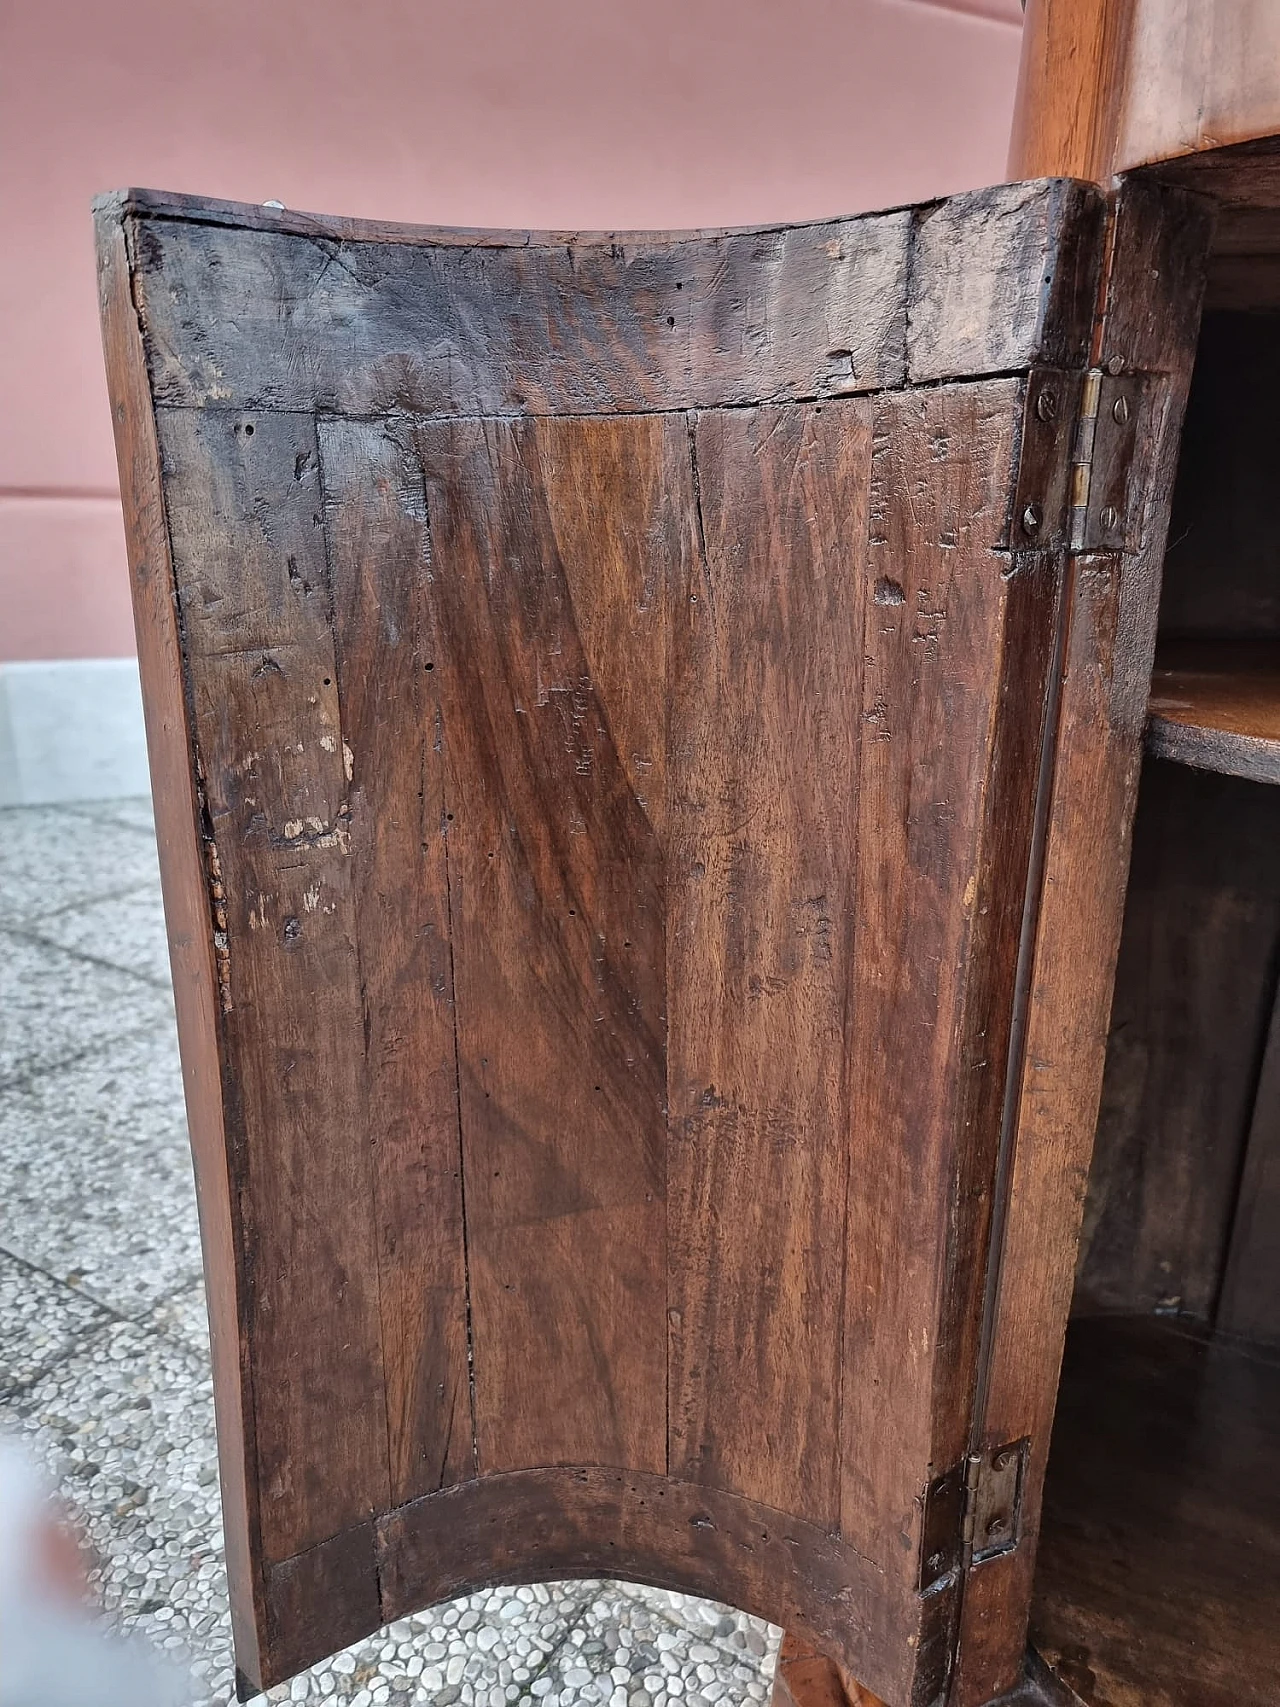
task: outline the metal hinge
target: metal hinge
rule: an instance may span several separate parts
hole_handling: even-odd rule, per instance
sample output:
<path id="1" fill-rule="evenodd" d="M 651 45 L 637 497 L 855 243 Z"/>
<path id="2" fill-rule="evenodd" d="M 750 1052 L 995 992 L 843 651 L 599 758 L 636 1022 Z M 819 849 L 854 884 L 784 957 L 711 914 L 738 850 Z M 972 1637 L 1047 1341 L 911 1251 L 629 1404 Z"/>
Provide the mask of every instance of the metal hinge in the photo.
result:
<path id="1" fill-rule="evenodd" d="M 1085 372 L 1072 455 L 1070 499 L 1069 548 L 1072 552 L 1136 550 L 1141 517 L 1133 515 L 1130 480 L 1139 427 L 1144 417 L 1147 392 L 1146 376 L 1096 368 Z"/>
<path id="2" fill-rule="evenodd" d="M 935 1479 L 926 1492 L 921 1552 L 920 1589 L 924 1593 L 939 1586 L 958 1570 L 1014 1550 L 1020 1538 L 1022 1488 L 1029 1441 L 1024 1439 L 969 1456 L 949 1472 Z"/>
<path id="3" fill-rule="evenodd" d="M 962 1530 L 962 1554 L 966 1563 L 976 1563 L 1014 1549 L 1018 1545 L 1023 1474 L 1029 1443 L 1025 1439 L 969 1456 L 966 1462 Z"/>

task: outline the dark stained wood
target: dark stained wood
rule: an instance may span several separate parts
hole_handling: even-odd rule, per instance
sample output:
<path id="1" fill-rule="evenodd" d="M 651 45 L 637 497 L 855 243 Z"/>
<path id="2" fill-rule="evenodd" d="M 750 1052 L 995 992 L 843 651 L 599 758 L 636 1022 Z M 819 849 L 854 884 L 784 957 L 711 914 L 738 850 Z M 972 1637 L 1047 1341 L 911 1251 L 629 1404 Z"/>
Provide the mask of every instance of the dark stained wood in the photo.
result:
<path id="1" fill-rule="evenodd" d="M 1209 1321 L 1220 1284 L 1280 957 L 1280 876 L 1274 855 L 1280 833 L 1280 800 L 1271 788 L 1152 760 L 1144 768 L 1106 1074 L 1082 1245 L 1076 1307 L 1080 1312 L 1170 1310 Z"/>
<path id="2" fill-rule="evenodd" d="M 252 1393 L 227 1389 L 246 1473 L 243 1688 L 263 1688 L 360 1631 L 462 1587 L 532 1575 L 629 1575 L 739 1602 L 819 1646 L 890 1707 L 932 1705 L 953 1666 L 961 1581 L 920 1559 L 925 1490 L 966 1451 L 982 1364 L 984 1292 L 1043 800 L 1045 720 L 1061 603 L 1071 411 L 1039 413 L 1034 400 L 1082 365 L 1100 252 L 1098 196 L 1043 183 L 872 219 L 713 237 L 462 241 L 136 196 L 103 208 L 107 240 L 127 243 L 137 342 L 119 358 L 155 405 L 176 605 L 138 618 L 169 625 L 168 696 L 186 695 L 187 856 L 198 872 L 220 1099 L 198 1112 L 225 1158 L 233 1217 L 212 1224 L 208 1261 L 233 1309 Z M 1019 518 L 1042 499 L 1055 510 L 1034 538 Z M 946 283 L 962 247 L 968 294 Z"/>
<path id="3" fill-rule="evenodd" d="M 226 1148 L 219 1031 L 219 989 L 213 930 L 214 895 L 203 835 L 198 783 L 191 761 L 192 732 L 153 408 L 147 384 L 144 348 L 134 304 L 125 229 L 106 212 L 95 219 L 102 329 L 127 538 L 162 884 L 189 1131 L 198 1195 L 211 1338 L 220 1481 L 232 1624 L 238 1668 L 249 1678 L 260 1674 L 265 1603 L 255 1557 L 259 1547 L 257 1470 L 253 1434 L 253 1373 L 240 1332 L 246 1253 L 233 1157 Z"/>
<path id="4" fill-rule="evenodd" d="M 1255 1097 L 1228 1250 L 1227 1265 L 1215 1314 L 1215 1326 L 1220 1332 L 1270 1344 L 1280 1343 L 1280 1003 L 1274 1003 L 1267 1042 Z"/>
<path id="5" fill-rule="evenodd" d="M 444 763 L 437 742 L 405 739 L 405 730 L 431 728 L 439 712 L 423 630 L 431 555 L 421 469 L 411 451 L 386 426 L 329 419 L 318 426 L 334 632 L 334 683 L 338 697 L 364 1033 L 362 1094 L 365 1132 L 371 1148 L 392 1500 L 398 1504 L 475 1472 L 469 1378 L 455 1027 L 445 856 Z"/>
<path id="6" fill-rule="evenodd" d="M 677 600 L 670 711 L 680 731 L 670 770 L 671 913 L 668 938 L 670 1134 L 667 1165 L 672 1249 L 669 1305 L 671 1470 L 836 1528 L 840 1520 L 839 1465 L 831 1446 L 840 1428 L 842 1296 L 829 1277 L 840 1265 L 845 1239 L 848 1150 L 831 1138 L 851 1127 L 846 1028 L 855 960 L 853 875 L 864 624 L 874 604 L 871 587 L 850 561 L 852 540 L 866 550 L 872 416 L 865 403 L 848 403 L 701 415 L 689 441 L 698 480 L 700 535 Z M 752 1405 L 725 1406 L 725 1392 L 752 1392 Z"/>
<path id="7" fill-rule="evenodd" d="M 1012 562 L 997 555 L 1011 471 L 1018 385 L 1005 381 L 978 387 L 949 387 L 883 400 L 877 411 L 865 612 L 854 979 L 851 992 L 851 1132 L 877 1133 L 878 1165 L 850 1169 L 847 1231 L 841 1525 L 873 1542 L 879 1557 L 918 1556 L 922 1514 L 918 1466 L 955 1464 L 964 1452 L 977 1353 L 977 1325 L 1018 938 L 1027 874 L 1039 748 L 1056 599 L 1055 555 Z M 926 458 L 937 472 L 912 507 L 894 500 Z M 913 1331 L 932 1299 L 943 1300 L 936 1336 Z M 1016 702 L 1024 741 L 1008 747 L 1005 713 Z M 883 1065 L 903 1053 L 915 1064 L 905 1078 L 886 1075 Z M 971 1181 L 963 1198 L 952 1198 L 948 1182 Z"/>
<path id="8" fill-rule="evenodd" d="M 1207 1340 L 1166 1322 L 1122 1320 L 1075 1322 L 1069 1336 L 1051 1458 L 1032 1630 L 1040 1653 L 1090 1707 L 1272 1707 L 1280 1667 L 1280 1412 L 1280 1365 L 1273 1356 Z"/>
<path id="9" fill-rule="evenodd" d="M 515 242 L 464 247 L 308 238 L 176 220 L 150 220 L 141 226 L 148 271 L 176 287 L 148 292 L 146 311 L 157 401 L 219 408 L 229 399 L 279 409 L 314 407 L 358 416 L 400 411 L 449 417 L 491 414 L 630 412 L 864 391 L 902 382 L 911 214 L 900 212 L 823 224 L 685 241 L 567 241 L 548 247 Z M 208 331 L 234 317 L 238 335 L 210 347 Z"/>
<path id="10" fill-rule="evenodd" d="M 944 1670 L 921 1677 L 910 1648 L 927 1640 L 936 1605 L 894 1585 L 875 1564 L 822 1529 L 721 1490 L 663 1476 L 593 1467 L 505 1472 L 459 1485 L 395 1511 L 377 1525 L 384 1617 L 402 1617 L 422 1604 L 454 1597 L 488 1583 L 615 1575 L 676 1590 L 717 1597 L 783 1626 L 879 1688 L 885 1701 L 911 1701 L 914 1672 L 921 1707 L 937 1698 Z"/>
<path id="11" fill-rule="evenodd" d="M 665 622 L 687 542 L 692 485 L 686 426 L 679 416 L 626 422 L 504 421 L 421 427 L 416 434 L 432 524 L 431 641 L 441 705 L 449 900 L 454 957 L 479 1469 L 486 1473 L 542 1463 L 605 1463 L 661 1473 L 666 1467 L 665 881 L 662 847 L 631 776 L 662 759 L 634 746 L 639 726 L 612 726 L 626 715 L 625 678 L 595 680 L 575 617 L 574 588 L 595 578 L 597 650 L 617 653 L 602 631 L 615 626 L 648 655 L 643 704 L 665 703 Z M 592 496 L 611 514 L 599 532 L 584 525 Z"/>
<path id="12" fill-rule="evenodd" d="M 1043 180 L 960 194 L 921 212 L 916 232 L 907 341 L 907 371 L 912 382 L 1019 369 L 1037 362 L 1060 368 L 1084 367 L 1092 332 L 1102 254 L 1101 239 L 1106 210 L 1103 196 L 1085 184 Z M 1041 289 L 1028 293 L 1026 283 L 1036 253 L 1053 256 Z"/>
<path id="13" fill-rule="evenodd" d="M 1280 782 L 1280 641 L 1168 642 L 1159 650 L 1152 676 L 1146 743 L 1150 754 L 1197 768 L 1262 782 Z"/>
<path id="14" fill-rule="evenodd" d="M 263 1559 L 276 1564 L 385 1508 L 390 1491 L 371 1170 L 364 1097 L 364 1022 L 349 839 L 350 812 L 324 546 L 323 507 L 313 421 L 303 416 L 160 410 L 158 420 L 173 560 L 211 860 L 216 863 L 216 932 L 228 1098 L 228 1137 L 248 1215 L 244 1235 L 252 1270 L 242 1303 L 242 1325 L 254 1364 L 276 1378 L 255 1383 L 254 1414 Z"/>
<path id="15" fill-rule="evenodd" d="M 1116 206 L 1105 301 L 1091 359 L 1155 376 L 1129 482 L 1131 552 L 1073 558 L 1067 587 L 1052 768 L 1045 777 L 1047 826 L 1022 1035 L 1015 1060 L 997 1209 L 998 1249 L 988 1279 L 987 1358 L 974 1445 L 983 1451 L 1025 1437 L 1031 1442 L 1022 1487 L 1022 1539 L 1015 1549 L 976 1566 L 966 1579 L 955 1703 L 972 1707 L 1012 1684 L 1017 1674 L 1036 1553 L 1038 1510 L 1106 1049 L 1107 1022 L 1120 935 L 1163 551 L 1211 224 L 1200 204 L 1176 192 L 1174 201 L 1143 185 L 1125 184 Z"/>

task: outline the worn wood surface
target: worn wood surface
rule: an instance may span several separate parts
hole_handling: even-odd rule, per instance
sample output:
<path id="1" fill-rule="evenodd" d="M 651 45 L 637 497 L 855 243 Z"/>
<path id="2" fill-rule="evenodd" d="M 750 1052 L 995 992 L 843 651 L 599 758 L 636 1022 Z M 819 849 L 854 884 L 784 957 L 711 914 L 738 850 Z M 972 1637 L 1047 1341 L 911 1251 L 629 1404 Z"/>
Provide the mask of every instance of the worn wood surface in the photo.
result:
<path id="1" fill-rule="evenodd" d="M 981 1357 L 983 1298 L 1063 567 L 1064 511 L 1029 533 L 1018 519 L 1031 501 L 1064 506 L 1072 420 L 1027 406 L 1030 363 L 1083 364 L 1100 259 L 1100 198 L 1082 187 L 1039 183 L 977 194 L 960 204 L 775 231 L 614 240 L 450 239 L 134 195 L 103 206 L 104 244 L 129 247 L 133 343 L 112 360 L 135 390 L 149 381 L 168 525 L 167 652 L 148 674 L 189 719 L 155 754 L 157 790 L 191 806 L 184 847 L 205 960 L 193 1034 L 221 1088 L 198 1109 L 235 1211 L 207 1228 L 209 1267 L 239 1330 L 218 1352 L 219 1398 L 246 1475 L 233 1553 L 250 1633 L 240 1645 L 244 1689 L 265 1686 L 382 1620 L 483 1582 L 562 1574 L 634 1576 L 736 1601 L 812 1641 L 891 1707 L 934 1701 L 952 1664 L 960 1586 L 954 1570 L 924 1595 L 919 1524 L 926 1486 L 964 1454 Z M 140 513 L 129 534 L 137 577 L 151 537 Z"/>
<path id="2" fill-rule="evenodd" d="M 1075 1322 L 1069 1336 L 1047 1488 L 1032 1637 L 1053 1668 L 1090 1707 L 1272 1707 L 1280 1669 L 1280 1426 L 1280 1365 L 1274 1357 L 1199 1338 L 1169 1322 L 1122 1319 Z"/>
<path id="3" fill-rule="evenodd" d="M 1179 195 L 1169 202 L 1146 185 L 1128 184 L 1120 191 L 1103 314 L 1096 332 L 1092 361 L 1153 374 L 1130 484 L 1132 551 L 1072 559 L 1062 635 L 1057 736 L 1045 802 L 1048 822 L 1021 1040 L 1009 1093 L 997 1253 L 989 1278 L 986 1370 L 974 1445 L 982 1450 L 1028 1436 L 1031 1443 L 1021 1491 L 1023 1538 L 1017 1549 L 976 1566 L 966 1580 L 955 1701 L 969 1707 L 1012 1685 L 1022 1662 L 1021 1633 L 1034 1570 L 1039 1504 L 1106 1050 L 1107 1023 L 1121 927 L 1164 543 L 1211 226 L 1199 202 Z"/>
<path id="4" fill-rule="evenodd" d="M 1010 154 L 1010 174 L 1019 178 L 1053 171 L 1101 181 L 1136 166 L 1280 132 L 1280 15 L 1270 0 L 1029 0 Z"/>
<path id="5" fill-rule="evenodd" d="M 247 1252 L 233 1157 L 227 1146 L 219 1035 L 219 980 L 216 964 L 212 885 L 198 783 L 191 764 L 192 735 L 180 623 L 176 606 L 159 450 L 142 340 L 133 302 L 126 233 L 117 219 L 101 216 L 95 221 L 102 333 L 127 535 L 148 748 L 155 789 L 154 811 L 189 1131 L 199 1202 L 212 1352 L 217 1370 L 215 1401 L 219 1465 L 232 1623 L 238 1671 L 247 1678 L 259 1676 L 266 1600 L 256 1562 L 258 1489 L 253 1417 L 253 1373 L 240 1338 Z"/>
<path id="6" fill-rule="evenodd" d="M 1280 783 L 1280 644 L 1275 641 L 1187 642 L 1166 642 L 1157 653 L 1150 694 L 1146 745 L 1152 756 L 1259 782 Z"/>

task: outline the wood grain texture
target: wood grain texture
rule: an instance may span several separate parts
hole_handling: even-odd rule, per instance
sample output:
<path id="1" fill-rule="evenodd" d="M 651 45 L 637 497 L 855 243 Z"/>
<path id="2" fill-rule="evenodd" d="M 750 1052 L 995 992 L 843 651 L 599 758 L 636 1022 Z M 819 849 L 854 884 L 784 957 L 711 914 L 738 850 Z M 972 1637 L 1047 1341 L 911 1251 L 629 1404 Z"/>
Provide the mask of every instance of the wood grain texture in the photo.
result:
<path id="1" fill-rule="evenodd" d="M 397 1504 L 474 1473 L 453 985 L 445 843 L 444 764 L 437 743 L 406 738 L 406 731 L 432 728 L 438 713 L 423 629 L 432 551 L 420 467 L 410 449 L 386 426 L 329 419 L 318 425 L 334 640 L 334 684 L 338 698 L 364 1042 L 362 1088 L 364 1134 L 372 1152 L 377 1277 L 382 1327 L 392 1499 Z"/>
<path id="2" fill-rule="evenodd" d="M 1211 223 L 1199 203 L 1182 195 L 1167 203 L 1149 186 L 1125 184 L 1118 197 L 1094 361 L 1153 375 L 1149 417 L 1130 479 L 1134 552 L 1074 558 L 1069 582 L 1046 846 L 1011 1136 L 1003 1228 L 993 1283 L 986 1390 L 975 1443 L 980 1450 L 1028 1436 L 1031 1443 L 1022 1492 L 1023 1539 L 1016 1550 L 975 1567 L 966 1581 L 955 1697 L 961 1707 L 972 1707 L 1012 1684 L 1018 1673 L 1035 1560 L 1038 1511 L 1103 1071 L 1112 983 L 1119 945 L 1164 543 L 1181 420 L 1186 401 Z"/>
<path id="3" fill-rule="evenodd" d="M 1028 855 L 1053 610 L 1053 563 L 1010 562 L 994 550 L 1004 529 L 1019 386 L 1006 380 L 979 387 L 949 387 L 883 400 L 876 413 L 858 802 L 857 943 L 851 1002 L 851 1131 L 875 1135 L 874 1166 L 861 1145 L 850 1164 L 847 1237 L 841 1522 L 845 1532 L 867 1538 L 880 1557 L 918 1556 L 922 1510 L 919 1464 L 950 1465 L 963 1454 L 976 1361 L 983 1246 L 1000 1121 L 999 1102 Z M 1001 728 L 1008 674 L 1027 740 L 1004 767 Z M 934 466 L 911 507 L 895 500 L 923 460 Z M 893 1058 L 915 1063 L 906 1076 L 885 1074 Z M 1025 596 L 1036 612 L 1024 629 L 1016 613 Z M 914 1329 L 926 1314 L 935 1326 L 927 1336 Z"/>
<path id="4" fill-rule="evenodd" d="M 244 1238 L 252 1267 L 240 1309 L 251 1361 L 276 1378 L 255 1383 L 254 1421 L 263 1559 L 275 1564 L 386 1507 L 390 1492 L 370 1154 L 365 1136 L 364 1030 L 349 842 L 350 815 L 322 526 L 323 509 L 314 427 L 310 417 L 161 410 L 158 416 L 177 595 L 192 693 L 193 739 L 204 783 L 204 806 L 218 886 L 216 918 L 228 1082 L 228 1136 L 248 1217 Z"/>
<path id="5" fill-rule="evenodd" d="M 1146 745 L 1151 756 L 1260 782 L 1280 783 L 1280 644 L 1271 641 L 1203 642 L 1168 642 L 1158 650 L 1150 692 Z"/>
<path id="6" fill-rule="evenodd" d="M 601 1463 L 665 1470 L 665 876 L 661 844 L 630 777 L 654 758 L 627 740 L 624 696 L 604 702 L 576 622 L 574 588 L 597 577 L 596 650 L 616 653 L 601 631 L 615 624 L 636 648 L 651 640 L 643 703 L 664 703 L 667 590 L 686 548 L 692 481 L 684 421 L 650 418 L 632 423 L 503 421 L 420 427 L 416 435 L 432 522 L 431 640 L 441 701 L 449 896 L 454 960 L 479 1465 L 486 1473 L 540 1463 Z M 612 525 L 596 533 L 583 525 L 591 495 L 605 482 Z"/>
<path id="7" fill-rule="evenodd" d="M 1015 370 L 1037 363 L 1069 369 L 1085 366 L 1096 305 L 1105 204 L 1098 191 L 1085 184 L 1040 180 L 953 196 L 920 213 L 915 238 L 907 345 L 908 374 L 913 383 L 950 377 Z M 1028 289 L 1038 254 L 1048 263 L 1034 290 Z"/>
<path id="8" fill-rule="evenodd" d="M 386 1618 L 405 1616 L 420 1605 L 464 1594 L 484 1584 L 617 1575 L 678 1591 L 725 1598 L 732 1604 L 784 1626 L 875 1686 L 886 1702 L 935 1701 L 945 1676 L 946 1653 L 937 1648 L 930 1629 L 939 1605 L 904 1592 L 871 1562 L 821 1528 L 714 1488 L 656 1475 L 591 1467 L 563 1467 L 502 1473 L 449 1489 L 392 1513 L 378 1525 L 379 1567 Z M 921 1666 L 916 1652 L 927 1649 L 928 1666 Z"/>
<path id="9" fill-rule="evenodd" d="M 721 1486 L 835 1530 L 841 1512 L 834 1441 L 839 1434 L 841 1289 L 830 1280 L 843 1264 L 850 1114 L 846 1035 L 853 953 L 853 876 L 864 625 L 871 595 L 852 562 L 866 549 L 872 417 L 863 403 L 701 415 L 692 429 L 700 518 L 699 549 L 675 604 L 679 635 L 670 689 L 676 739 L 670 773 L 671 880 L 676 891 L 669 927 L 670 1448 L 672 1473 Z M 726 1406 L 729 1392 L 752 1392 L 752 1405 Z"/>
<path id="10" fill-rule="evenodd" d="M 1280 17 L 1268 0 L 1058 0 L 1029 0 L 1009 161 L 1013 178 L 1058 173 L 1101 181 L 1148 162 L 1178 157 L 1280 132 Z"/>
<path id="11" fill-rule="evenodd" d="M 551 248 L 519 244 L 445 248 L 397 243 L 352 243 L 162 219 L 141 224 L 149 271 L 176 288 L 152 290 L 145 299 L 157 399 L 165 403 L 221 406 L 229 400 L 278 409 L 313 407 L 364 416 L 400 410 L 444 417 L 683 408 L 863 391 L 901 382 L 905 325 L 904 296 L 911 215 L 900 213 L 716 238 L 636 244 L 568 240 Z"/>
<path id="12" fill-rule="evenodd" d="M 225 1138 L 219 1026 L 219 984 L 212 927 L 214 903 L 202 829 L 198 780 L 192 760 L 192 730 L 163 491 L 160 455 L 140 329 L 134 307 L 125 227 L 109 210 L 95 219 L 102 328 L 124 515 L 162 884 L 189 1134 L 198 1193 L 212 1356 L 220 1481 L 232 1624 L 238 1666 L 250 1678 L 261 1671 L 259 1639 L 266 1609 L 256 1559 L 260 1543 L 253 1432 L 252 1369 L 240 1331 L 245 1255 L 241 1209 Z"/>
<path id="13" fill-rule="evenodd" d="M 1135 1707 L 1271 1707 L 1280 1668 L 1280 1627 L 1274 1615 L 1280 1588 L 1280 1430 L 1280 1366 L 1273 1357 L 1206 1340 L 1169 1323 L 1124 1319 L 1073 1323 L 1069 1338 L 1048 1483 L 1033 1625 L 1033 1639 L 1053 1668 L 1083 1702 Z"/>
<path id="14" fill-rule="evenodd" d="M 1227 1264 L 1215 1314 L 1215 1326 L 1219 1332 L 1270 1345 L 1280 1344 L 1280 1016 L 1280 1004 L 1274 1004 L 1254 1102 L 1227 1256 Z"/>
<path id="15" fill-rule="evenodd" d="M 1009 176 L 1016 180 L 1048 173 L 1105 183 L 1114 170 L 1125 81 L 1128 72 L 1136 0 L 1027 0 L 1008 162 Z"/>
<path id="16" fill-rule="evenodd" d="M 1013 507 L 1064 492 L 1070 412 L 1031 428 L 1038 389 L 1081 364 L 1098 263 L 1099 198 L 1044 183 L 919 211 L 782 231 L 609 241 L 461 241 L 135 197 L 126 216 L 141 348 L 126 354 L 155 408 L 173 562 L 188 777 L 200 780 L 194 855 L 208 845 L 205 930 L 221 1088 L 210 1141 L 223 1144 L 237 1216 L 209 1257 L 234 1311 L 255 1396 L 233 1391 L 255 1519 L 246 1523 L 244 1688 L 264 1687 L 381 1618 L 513 1574 L 631 1574 L 756 1608 L 821 1646 L 890 1707 L 928 1707 L 945 1687 L 957 1633 L 958 1576 L 921 1595 L 920 1516 L 927 1488 L 969 1440 L 1055 627 L 1063 565 L 1061 516 L 1032 550 Z M 959 245 L 971 292 L 948 288 Z"/>

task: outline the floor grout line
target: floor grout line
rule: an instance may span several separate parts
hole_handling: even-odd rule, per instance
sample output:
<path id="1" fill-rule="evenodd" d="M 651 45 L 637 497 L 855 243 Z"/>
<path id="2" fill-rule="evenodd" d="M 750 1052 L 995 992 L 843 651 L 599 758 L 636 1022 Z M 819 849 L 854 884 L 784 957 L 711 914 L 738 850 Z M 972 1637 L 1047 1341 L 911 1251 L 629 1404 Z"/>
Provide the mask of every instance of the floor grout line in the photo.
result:
<path id="1" fill-rule="evenodd" d="M 0 924 L 0 934 L 15 937 L 37 947 L 53 949 L 58 953 L 102 969 L 120 973 L 162 993 L 170 993 L 172 987 L 170 979 L 160 979 L 114 961 L 57 942 L 34 929 L 8 924 Z M 42 915 L 42 917 L 53 917 L 58 915 Z"/>
<path id="2" fill-rule="evenodd" d="M 148 1023 L 133 1027 L 94 1042 L 45 1064 L 0 1080 L 0 1097 L 13 1092 L 26 1092 L 41 1079 L 81 1063 L 100 1053 L 104 1053 L 125 1042 L 144 1037 L 161 1027 L 171 1032 L 175 1025 L 170 1017 L 158 1016 Z"/>

